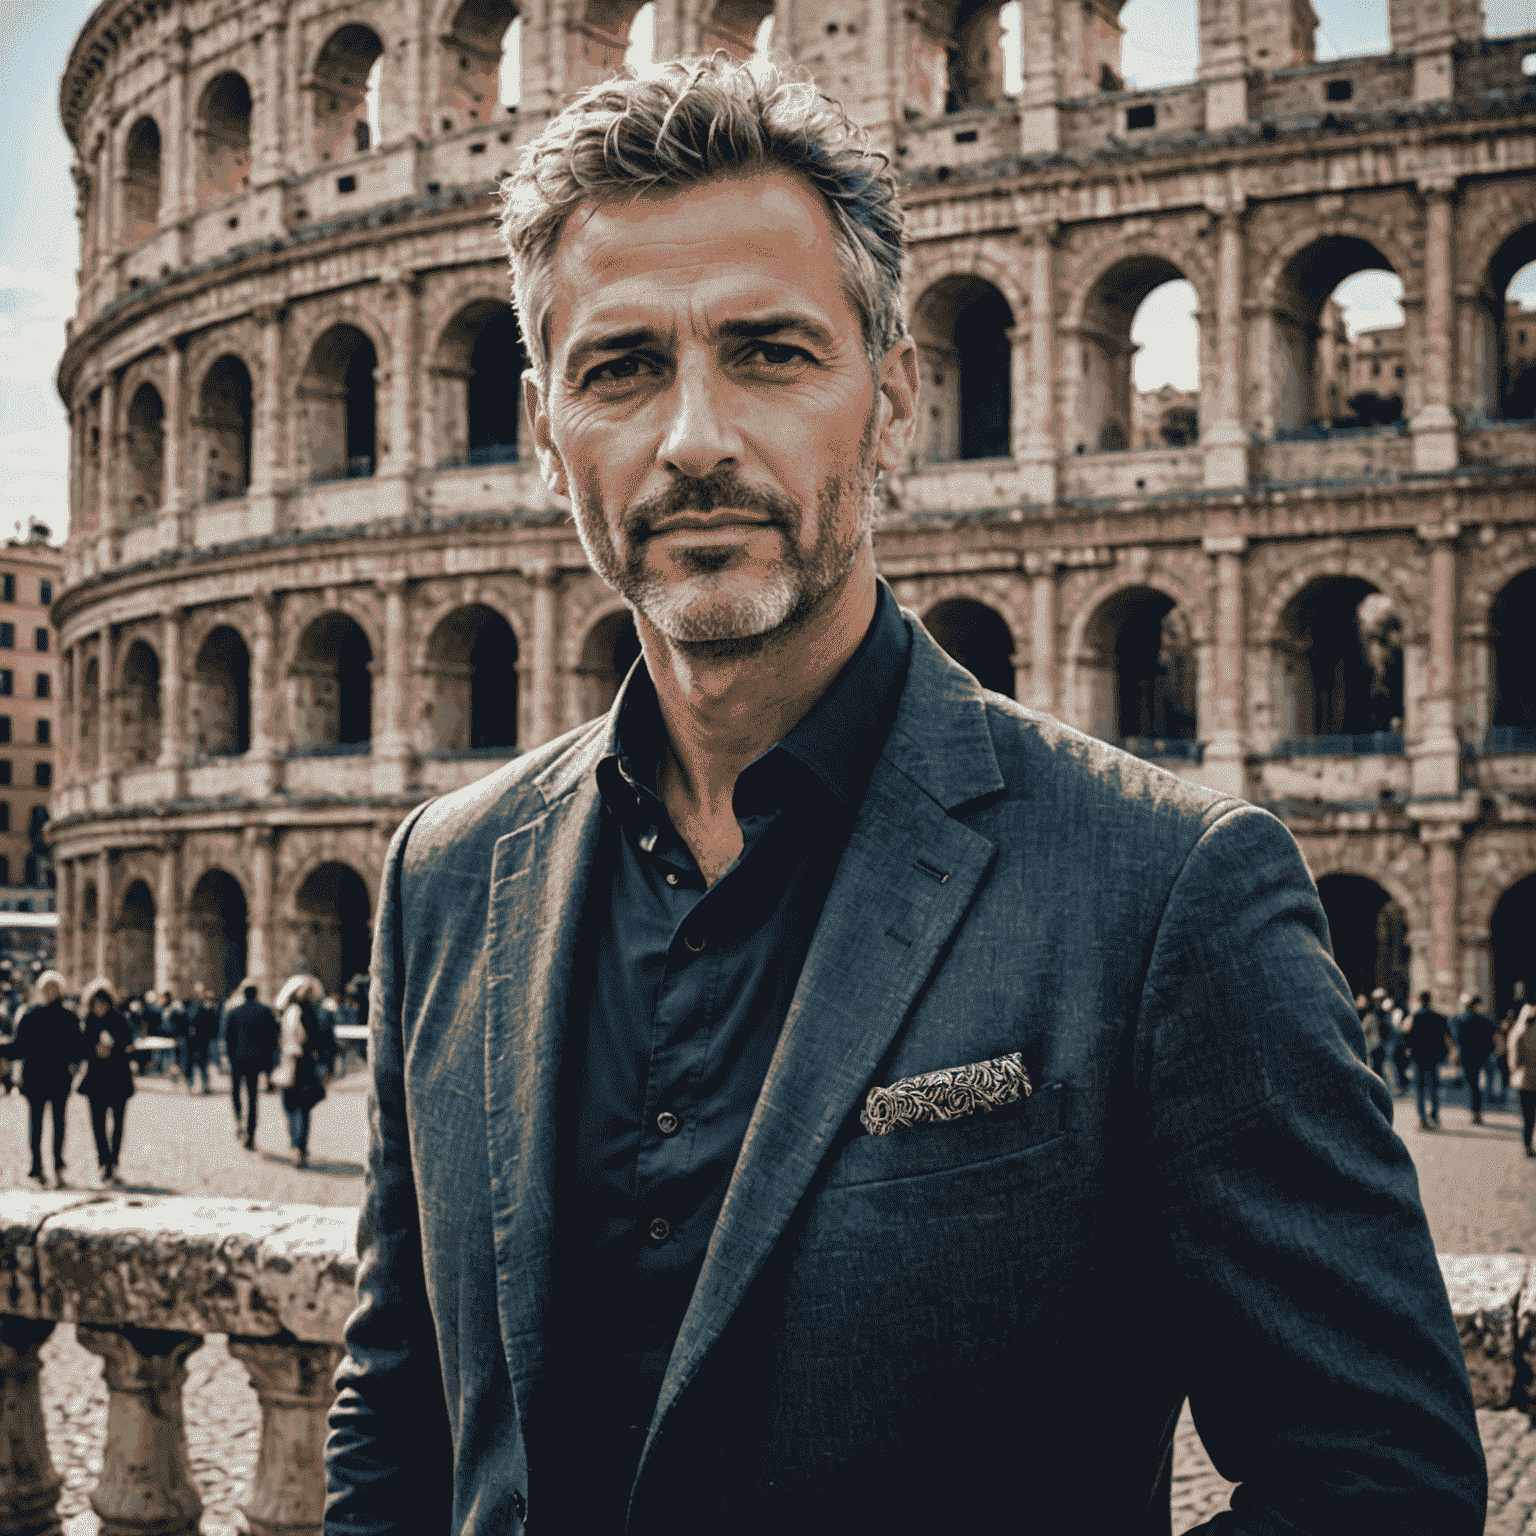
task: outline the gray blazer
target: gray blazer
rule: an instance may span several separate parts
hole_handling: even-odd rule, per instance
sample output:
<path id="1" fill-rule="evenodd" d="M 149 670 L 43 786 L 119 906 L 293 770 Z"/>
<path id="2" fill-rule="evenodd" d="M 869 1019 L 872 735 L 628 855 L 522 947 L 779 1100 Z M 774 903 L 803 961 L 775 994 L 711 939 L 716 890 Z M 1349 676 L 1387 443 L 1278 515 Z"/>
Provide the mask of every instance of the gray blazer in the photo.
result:
<path id="1" fill-rule="evenodd" d="M 1167 1532 L 1171 1432 L 1186 1395 L 1218 1469 L 1245 1486 L 1211 1532 L 1481 1531 L 1487 1480 L 1461 1353 L 1406 1150 L 1396 1136 L 1299 849 L 1278 821 L 1250 805 L 1206 792 L 979 688 L 910 618 L 915 647 L 898 714 L 841 859 L 668 1368 L 631 1495 L 630 1532 L 961 1530 L 985 1520 L 1007 1530 Z M 576 942 L 600 816 L 594 773 L 609 727 L 599 720 L 408 816 L 389 851 L 374 940 L 370 1059 L 374 1077 L 358 1288 L 329 1436 L 327 1532 L 501 1536 L 525 1528 L 561 1532 L 561 1485 L 580 1472 L 580 1449 L 542 1439 L 552 1245 L 556 1086 Z M 1027 1099 L 989 1113 L 872 1136 L 858 1122 L 870 1087 L 1019 1052 L 1035 1088 Z"/>

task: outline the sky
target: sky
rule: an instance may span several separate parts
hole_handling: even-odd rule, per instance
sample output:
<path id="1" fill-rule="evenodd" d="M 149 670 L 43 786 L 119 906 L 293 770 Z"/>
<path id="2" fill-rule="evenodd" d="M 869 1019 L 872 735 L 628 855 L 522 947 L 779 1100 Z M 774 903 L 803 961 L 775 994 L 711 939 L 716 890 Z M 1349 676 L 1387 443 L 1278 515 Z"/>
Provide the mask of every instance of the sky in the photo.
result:
<path id="1" fill-rule="evenodd" d="M 63 409 L 53 386 L 53 371 L 64 345 L 63 326 L 74 305 L 77 252 L 69 147 L 57 115 L 58 83 L 75 37 L 94 7 L 90 0 L 0 0 L 0 121 L 6 125 L 12 171 L 0 211 L 0 537 L 38 516 L 61 538 L 67 520 L 67 431 Z M 1129 0 L 1120 17 L 1125 29 L 1123 60 L 1128 83 L 1140 86 L 1171 84 L 1195 77 L 1195 0 Z M 1194 389 L 1196 381 L 1192 288 L 1175 282 L 1150 295 L 1134 326 L 1137 387 L 1154 388 L 1164 382 Z M 1386 51 L 1386 0 L 1316 0 L 1322 19 L 1317 45 L 1320 58 Z M 1349 280 L 1339 294 L 1351 332 L 1400 322 L 1397 279 L 1388 273 L 1363 273 Z M 1485 0 L 1490 36 L 1536 30 L 1536 0 Z M 1522 274 L 1518 293 L 1536 309 L 1535 266 Z M 637 58 L 647 51 L 648 6 L 634 31 Z"/>

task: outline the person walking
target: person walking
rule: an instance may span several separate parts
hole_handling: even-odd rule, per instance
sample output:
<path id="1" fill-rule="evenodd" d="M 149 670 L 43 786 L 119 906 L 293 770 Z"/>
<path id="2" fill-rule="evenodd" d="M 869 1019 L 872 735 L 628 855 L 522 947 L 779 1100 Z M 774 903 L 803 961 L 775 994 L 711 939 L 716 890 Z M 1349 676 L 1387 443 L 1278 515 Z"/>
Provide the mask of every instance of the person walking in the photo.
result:
<path id="1" fill-rule="evenodd" d="M 1440 1125 L 1440 1097 L 1439 1066 L 1449 1055 L 1447 1042 L 1448 1020 L 1431 1006 L 1431 994 L 1424 990 L 1420 995 L 1420 1008 L 1412 1015 L 1407 1031 L 1408 1043 L 1414 1062 L 1415 1094 L 1421 1129 L 1430 1129 L 1432 1119 L 1426 1116 L 1426 1087 L 1428 1091 L 1434 1129 Z"/>
<path id="2" fill-rule="evenodd" d="M 33 1003 L 22 1016 L 13 1038 L 0 1046 L 0 1054 L 22 1061 L 21 1090 L 29 1105 L 30 1179 L 45 1184 L 41 1150 L 44 1107 L 51 1107 L 53 1162 L 56 1188 L 64 1188 L 66 1164 L 64 1157 L 67 1105 L 75 1065 L 84 1057 L 83 1038 L 78 1017 L 63 1001 L 64 979 L 57 971 L 42 971 L 33 987 Z"/>
<path id="3" fill-rule="evenodd" d="M 325 1098 L 325 1081 L 335 1061 L 336 1037 L 316 1005 L 323 994 L 322 984 L 312 975 L 298 974 L 288 979 L 275 1002 L 281 1018 L 281 1059 L 271 1078 L 282 1090 L 282 1101 L 288 1117 L 290 1140 L 298 1168 L 308 1167 L 308 1146 L 312 1109 Z"/>
<path id="4" fill-rule="evenodd" d="M 102 1186 L 121 1187 L 117 1171 L 123 1137 L 126 1102 L 135 1092 L 131 1063 L 136 1051 L 133 1025 L 116 1006 L 110 982 L 104 976 L 91 983 L 84 991 L 83 1050 L 88 1067 L 77 1091 L 89 1101 Z"/>
<path id="5" fill-rule="evenodd" d="M 192 996 L 186 1007 L 186 1029 L 183 1061 L 187 1091 L 192 1094 L 194 1074 L 201 1074 L 203 1095 L 212 1093 L 209 1081 L 208 1062 L 209 1054 L 218 1030 L 218 1012 L 209 1001 L 205 985 L 200 981 L 194 983 Z"/>
<path id="6" fill-rule="evenodd" d="M 236 1136 L 249 1151 L 254 1149 L 258 1115 L 260 1075 L 270 1070 L 279 1037 L 278 1023 L 271 1010 L 258 1000 L 258 987 L 248 980 L 241 985 L 242 1001 L 230 1010 L 226 1022 L 226 1049 L 228 1057 Z M 245 1103 L 242 1128 L 242 1095 Z"/>
<path id="7" fill-rule="evenodd" d="M 1479 1011 L 1482 1000 L 1480 996 L 1463 993 L 1462 998 L 1463 1009 L 1451 1022 L 1461 1058 L 1462 1073 L 1469 1088 L 1472 1124 L 1482 1125 L 1482 1075 L 1493 1048 L 1494 1021 Z"/>
<path id="8" fill-rule="evenodd" d="M 1533 1137 L 1536 1133 L 1536 1005 L 1527 1002 L 1522 1007 L 1509 1036 L 1507 1055 L 1510 1082 L 1519 1094 L 1522 1119 L 1522 1141 L 1526 1157 L 1536 1157 Z"/>
<path id="9" fill-rule="evenodd" d="M 1385 1051 L 1382 1033 L 1382 1021 L 1369 997 L 1363 993 L 1356 996 L 1356 1004 L 1369 1060 L 1373 1071 L 1384 1078 L 1382 1065 Z"/>

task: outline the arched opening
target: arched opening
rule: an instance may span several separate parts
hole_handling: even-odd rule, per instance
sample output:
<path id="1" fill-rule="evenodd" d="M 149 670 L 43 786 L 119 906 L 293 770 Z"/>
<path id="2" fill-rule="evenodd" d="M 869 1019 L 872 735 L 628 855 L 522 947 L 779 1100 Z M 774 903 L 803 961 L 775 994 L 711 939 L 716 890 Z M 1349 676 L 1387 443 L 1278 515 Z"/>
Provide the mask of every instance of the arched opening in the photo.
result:
<path id="1" fill-rule="evenodd" d="M 342 613 L 330 612 L 314 620 L 301 635 L 289 677 L 289 709 L 293 751 L 314 753 L 329 750 L 367 751 L 371 733 L 371 647 L 360 625 Z"/>
<path id="2" fill-rule="evenodd" d="M 94 656 L 86 661 L 82 677 L 79 714 L 76 722 L 77 732 L 76 754 L 79 767 L 84 773 L 93 773 L 99 768 L 100 742 L 100 668 L 98 659 Z"/>
<path id="3" fill-rule="evenodd" d="M 581 22 L 569 28 L 566 35 L 566 90 L 574 91 L 605 80 L 628 63 L 641 67 L 648 65 L 653 49 L 654 6 L 631 0 L 590 0 L 576 8 Z"/>
<path id="4" fill-rule="evenodd" d="M 738 60 L 749 60 L 758 52 L 765 23 L 771 24 L 773 13 L 773 0 L 718 0 L 701 23 L 701 52 L 707 56 L 717 49 L 724 49 Z"/>
<path id="5" fill-rule="evenodd" d="M 1014 320 L 1004 295 L 985 280 L 971 276 L 954 276 L 942 279 L 927 290 L 915 306 L 913 330 L 919 351 L 922 391 L 918 456 L 927 463 L 1005 457 L 1010 454 L 1011 382 L 1009 330 Z"/>
<path id="6" fill-rule="evenodd" d="M 98 887 L 94 881 L 85 881 L 81 895 L 81 928 L 77 938 L 82 957 L 81 970 L 94 969 L 96 933 L 99 921 Z M 0 884 L 10 884 L 7 877 Z"/>
<path id="7" fill-rule="evenodd" d="M 437 348 L 433 373 L 440 465 L 509 463 L 517 461 L 522 400 L 521 375 L 529 364 L 512 306 L 497 300 L 480 300 L 467 306 L 447 325 Z"/>
<path id="8" fill-rule="evenodd" d="M 1180 306 L 1192 292 L 1178 268 L 1158 255 L 1135 255 L 1118 262 L 1097 280 L 1085 303 L 1077 338 L 1079 346 L 1078 427 L 1074 447 L 1080 453 L 1122 450 L 1133 445 L 1132 366 L 1139 344 L 1132 336 L 1133 325 L 1142 319 L 1143 306 L 1149 304 L 1148 316 L 1154 318 L 1167 311 L 1173 324 Z M 1138 383 L 1151 388 L 1151 374 L 1137 368 Z M 1185 286 L 1166 292 L 1173 284 Z"/>
<path id="9" fill-rule="evenodd" d="M 1197 735 L 1197 661 L 1187 614 L 1166 594 L 1148 587 L 1133 587 L 1111 595 L 1095 612 L 1084 633 L 1087 729 L 1094 735 L 1149 755 L 1189 756 Z"/>
<path id="10" fill-rule="evenodd" d="M 1163 283 L 1142 299 L 1132 320 L 1129 335 L 1134 352 L 1130 444 L 1137 448 L 1192 447 L 1199 441 L 1200 344 L 1197 294 L 1192 284 L 1182 279 Z"/>
<path id="11" fill-rule="evenodd" d="M 252 98 L 246 80 L 236 72 L 223 72 L 208 84 L 201 99 L 196 133 L 200 143 L 196 184 L 198 204 L 206 206 L 236 196 L 249 186 Z"/>
<path id="12" fill-rule="evenodd" d="M 340 992 L 349 978 L 369 969 L 371 906 L 364 881 L 352 868 L 339 862 L 326 862 L 310 873 L 295 895 L 294 970 L 314 974 L 329 991 Z"/>
<path id="13" fill-rule="evenodd" d="M 219 626 L 211 631 L 200 646 L 194 666 L 188 702 L 190 731 L 199 757 L 218 757 L 244 754 L 250 747 L 249 695 L 249 653 L 240 633 L 228 626 Z"/>
<path id="14" fill-rule="evenodd" d="M 1489 610 L 1491 747 L 1509 750 L 1536 751 L 1536 567 L 1518 574 L 1500 592 Z"/>
<path id="15" fill-rule="evenodd" d="M 222 869 L 208 870 L 197 882 L 188 901 L 185 935 L 186 981 L 201 981 L 215 998 L 230 997 L 245 976 L 247 967 L 247 901 L 238 880 Z"/>
<path id="16" fill-rule="evenodd" d="M 120 749 L 123 763 L 128 766 L 152 763 L 158 754 L 161 732 L 160 691 L 160 664 L 157 653 L 141 638 L 133 642 L 128 649 L 122 663 L 119 703 L 120 711 Z"/>
<path id="17" fill-rule="evenodd" d="M 1485 416 L 1507 420 L 1529 420 L 1536 417 L 1536 222 L 1517 231 L 1502 243 L 1489 265 L 1483 284 L 1473 363 L 1479 407 Z"/>
<path id="18" fill-rule="evenodd" d="M 956 598 L 939 602 L 922 617 L 925 628 L 950 657 L 972 674 L 983 687 L 1010 698 L 1014 697 L 1013 638 L 1006 621 L 991 607 L 970 599 Z"/>
<path id="19" fill-rule="evenodd" d="M 123 196 L 124 238 L 127 243 L 135 243 L 154 234 L 158 228 L 161 193 L 161 141 L 157 123 L 148 116 L 140 118 L 133 126 L 126 139 Z"/>
<path id="20" fill-rule="evenodd" d="M 147 883 L 141 879 L 132 882 L 125 891 L 115 928 L 115 961 L 112 972 L 123 996 L 141 995 L 152 988 L 155 982 L 155 901 Z"/>
<path id="21" fill-rule="evenodd" d="M 124 445 L 125 492 L 129 518 L 148 515 L 162 505 L 164 496 L 165 425 L 163 404 L 157 389 L 145 382 L 134 393 L 126 413 Z"/>
<path id="22" fill-rule="evenodd" d="M 514 633 L 504 617 L 485 605 L 475 604 L 452 610 L 436 627 L 427 645 L 428 698 L 421 713 L 430 726 L 431 747 L 440 752 L 515 750 L 517 739 L 518 689 L 518 648 Z"/>
<path id="23" fill-rule="evenodd" d="M 1517 984 L 1522 984 L 1522 998 L 1528 1002 L 1536 993 L 1536 874 L 1521 880 L 1504 892 L 1495 909 L 1490 924 L 1490 942 L 1493 964 L 1495 1003 L 1500 1018 L 1515 1003 Z"/>
<path id="24" fill-rule="evenodd" d="M 1408 1000 L 1410 980 L 1407 916 L 1403 909 L 1375 880 L 1351 874 L 1326 874 L 1316 883 L 1328 922 L 1334 957 L 1354 997 L 1381 987 L 1399 1004 Z"/>
<path id="25" fill-rule="evenodd" d="M 378 362 L 372 341 L 359 329 L 343 323 L 328 330 L 313 346 L 299 389 L 306 421 L 310 476 L 313 483 L 372 476 L 375 466 L 375 373 Z"/>
<path id="26" fill-rule="evenodd" d="M 240 359 L 228 353 L 217 360 L 208 371 L 201 386 L 198 418 L 195 424 L 203 465 L 204 499 L 209 503 L 244 497 L 249 484 L 252 425 L 252 385 L 249 371 Z"/>
<path id="27" fill-rule="evenodd" d="M 467 127 L 474 122 L 491 120 L 507 83 L 502 73 L 509 33 L 518 19 L 518 9 L 508 0 L 463 0 L 441 44 L 441 77 L 438 98 L 438 111 L 444 115 L 444 131 Z"/>
<path id="28" fill-rule="evenodd" d="M 499 74 L 501 105 L 514 112 L 520 104 L 521 85 L 522 22 L 519 16 L 509 26 L 502 40 L 501 59 Z"/>
<path id="29" fill-rule="evenodd" d="M 582 719 L 591 719 L 608 712 L 642 649 L 630 610 L 624 609 L 609 614 L 592 627 L 585 640 L 577 670 L 581 686 L 580 707 Z"/>
<path id="30" fill-rule="evenodd" d="M 311 82 L 313 152 L 318 161 L 346 158 L 371 145 L 372 133 L 368 119 L 367 87 L 371 73 L 385 50 L 377 35 L 366 26 L 352 22 L 331 35 L 316 60 Z"/>
<path id="31" fill-rule="evenodd" d="M 1281 621 L 1274 709 L 1281 735 L 1288 739 L 1279 751 L 1360 750 L 1378 752 L 1402 752 L 1403 686 L 1402 620 L 1391 600 L 1362 578 L 1330 575 L 1310 582 L 1289 604 Z"/>
<path id="32" fill-rule="evenodd" d="M 1405 337 L 1400 308 L 1401 282 L 1385 258 L 1373 244 L 1357 237 L 1337 235 L 1320 238 L 1289 259 L 1276 288 L 1271 369 L 1271 383 L 1276 437 L 1386 426 L 1402 420 L 1407 368 Z"/>

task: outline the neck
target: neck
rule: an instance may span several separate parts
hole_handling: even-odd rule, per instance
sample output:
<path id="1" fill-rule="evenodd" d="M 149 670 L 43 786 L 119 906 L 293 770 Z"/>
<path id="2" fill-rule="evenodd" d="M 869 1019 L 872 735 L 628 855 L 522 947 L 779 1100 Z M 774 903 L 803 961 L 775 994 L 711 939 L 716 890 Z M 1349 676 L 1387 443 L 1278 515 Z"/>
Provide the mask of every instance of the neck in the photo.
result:
<path id="1" fill-rule="evenodd" d="M 867 543 L 848 576 L 788 633 L 776 634 L 736 651 L 720 646 L 689 646 L 666 637 L 641 614 L 636 620 L 666 731 L 668 750 L 658 772 L 658 789 L 680 831 L 699 858 L 700 850 L 688 828 L 701 822 L 735 824 L 731 798 L 740 770 L 795 727 L 819 700 L 864 639 L 875 612 L 877 591 L 872 548 Z M 699 859 L 708 879 L 717 860 Z"/>

